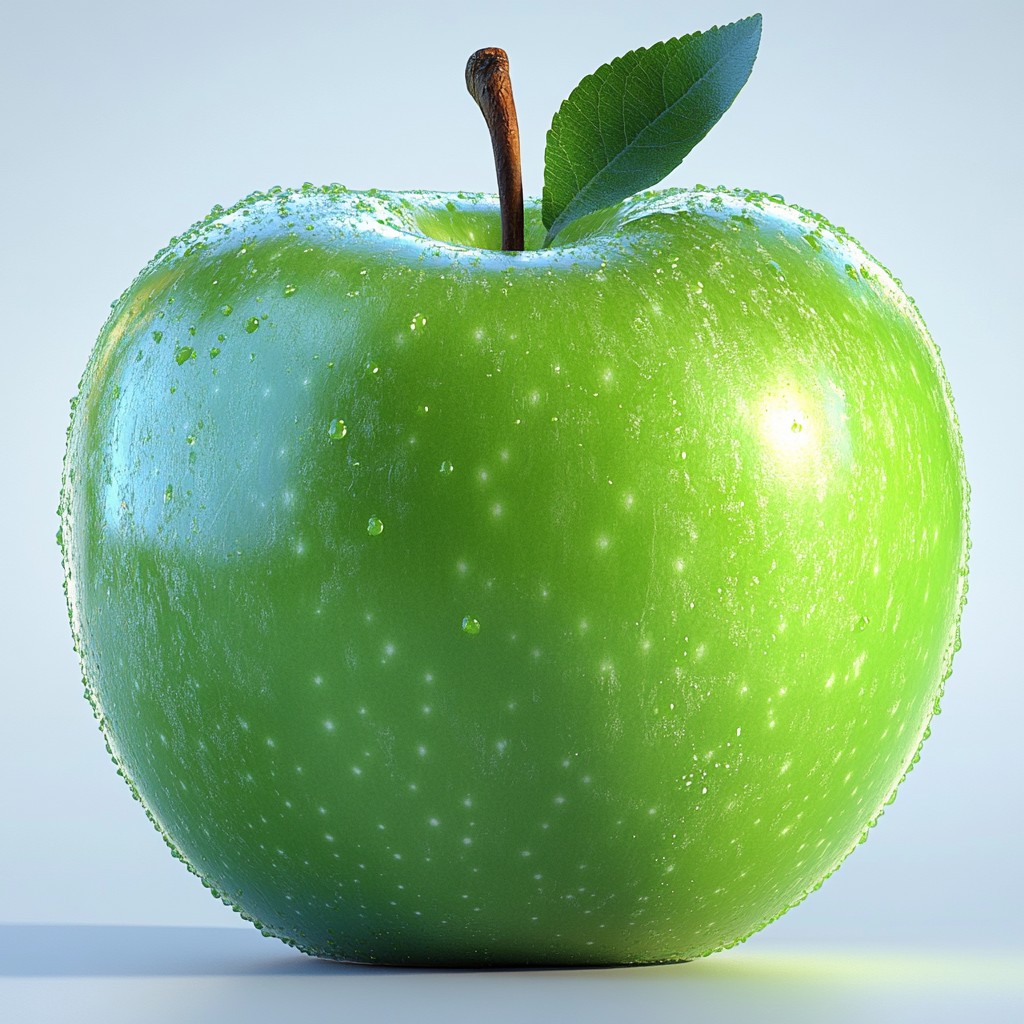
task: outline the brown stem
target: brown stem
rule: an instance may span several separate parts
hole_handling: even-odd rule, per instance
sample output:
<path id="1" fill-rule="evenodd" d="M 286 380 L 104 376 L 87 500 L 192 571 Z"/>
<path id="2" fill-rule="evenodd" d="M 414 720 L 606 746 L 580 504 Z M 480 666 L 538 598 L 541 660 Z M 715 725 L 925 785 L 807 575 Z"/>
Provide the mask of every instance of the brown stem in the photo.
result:
<path id="1" fill-rule="evenodd" d="M 517 120 L 510 79 L 507 53 L 499 48 L 485 48 L 477 51 L 470 57 L 466 67 L 467 88 L 481 109 L 490 134 L 497 178 L 502 230 L 502 249 L 506 251 L 522 251 L 524 247 L 524 216 L 519 137 Z"/>

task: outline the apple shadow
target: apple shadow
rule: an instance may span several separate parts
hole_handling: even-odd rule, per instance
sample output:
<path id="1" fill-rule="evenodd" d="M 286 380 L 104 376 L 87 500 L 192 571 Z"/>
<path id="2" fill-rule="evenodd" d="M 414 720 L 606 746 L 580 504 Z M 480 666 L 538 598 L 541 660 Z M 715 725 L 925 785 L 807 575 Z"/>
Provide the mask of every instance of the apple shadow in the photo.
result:
<path id="1" fill-rule="evenodd" d="M 253 928 L 65 924 L 15 924 L 0 924 L 0 977 L 107 977 L 262 976 L 314 975 L 341 970 L 349 974 L 399 973 L 404 969 L 337 963 L 315 959 L 281 945 L 275 940 L 266 940 Z"/>
<path id="2" fill-rule="evenodd" d="M 38 978 L 55 977 L 123 978 L 128 977 L 238 977 L 431 975 L 451 974 L 580 973 L 613 969 L 628 973 L 656 968 L 680 968 L 686 963 L 610 967 L 532 965 L 478 968 L 439 965 L 427 967 L 348 963 L 314 958 L 261 935 L 253 928 L 72 924 L 0 923 L 0 977 Z"/>

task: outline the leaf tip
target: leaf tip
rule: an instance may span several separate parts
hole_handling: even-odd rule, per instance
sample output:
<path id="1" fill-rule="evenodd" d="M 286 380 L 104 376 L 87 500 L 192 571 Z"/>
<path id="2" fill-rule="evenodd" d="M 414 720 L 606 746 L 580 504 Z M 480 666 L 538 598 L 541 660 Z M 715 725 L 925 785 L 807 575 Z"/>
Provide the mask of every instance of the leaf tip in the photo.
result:
<path id="1" fill-rule="evenodd" d="M 581 216 L 612 205 L 661 180 L 680 163 L 729 108 L 750 75 L 759 50 L 763 15 L 756 13 L 735 22 L 639 48 L 610 61 L 580 82 L 556 113 L 546 138 L 542 220 L 548 231 L 545 245 L 550 244 L 562 227 Z"/>

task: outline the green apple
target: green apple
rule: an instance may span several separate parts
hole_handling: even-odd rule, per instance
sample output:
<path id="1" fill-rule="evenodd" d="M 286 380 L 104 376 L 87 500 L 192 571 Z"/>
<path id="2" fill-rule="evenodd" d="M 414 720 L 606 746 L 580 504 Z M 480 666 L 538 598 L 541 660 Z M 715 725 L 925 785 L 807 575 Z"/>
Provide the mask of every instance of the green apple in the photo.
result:
<path id="1" fill-rule="evenodd" d="M 157 256 L 116 304 L 88 364 L 70 426 L 60 515 L 69 605 L 87 689 L 115 761 L 170 846 L 214 892 L 267 932 L 320 957 L 408 964 L 610 964 L 687 959 L 739 942 L 804 898 L 861 842 L 913 762 L 950 669 L 965 590 L 967 490 L 959 432 L 936 348 L 901 285 L 840 228 L 764 194 L 701 188 L 646 194 L 574 221 L 547 247 L 539 204 L 526 203 L 524 252 L 500 252 L 501 214 L 492 196 L 362 192 L 307 186 L 258 194 L 209 216 Z"/>

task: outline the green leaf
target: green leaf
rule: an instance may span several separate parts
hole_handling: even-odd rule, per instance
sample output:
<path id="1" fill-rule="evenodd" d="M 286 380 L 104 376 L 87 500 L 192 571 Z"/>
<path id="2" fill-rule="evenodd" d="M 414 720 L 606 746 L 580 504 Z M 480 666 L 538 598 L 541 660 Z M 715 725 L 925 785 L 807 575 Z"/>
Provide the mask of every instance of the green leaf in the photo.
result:
<path id="1" fill-rule="evenodd" d="M 726 112 L 747 80 L 756 57 L 761 33 L 761 18 L 759 14 L 734 23 L 663 42 L 625 54 L 583 79 L 561 106 L 547 135 L 542 215 L 547 232 L 546 245 L 572 220 L 617 203 L 657 183 L 675 168 Z"/>

